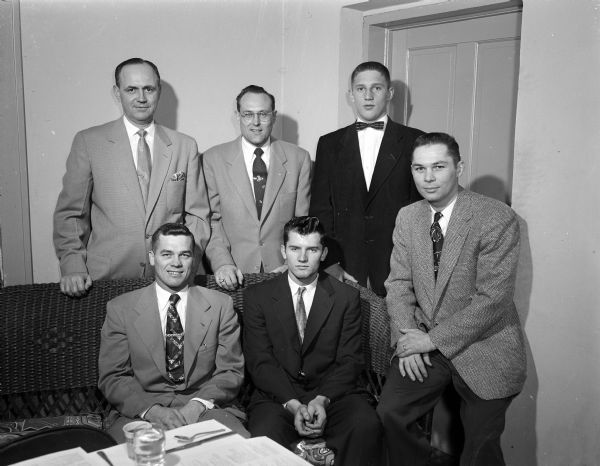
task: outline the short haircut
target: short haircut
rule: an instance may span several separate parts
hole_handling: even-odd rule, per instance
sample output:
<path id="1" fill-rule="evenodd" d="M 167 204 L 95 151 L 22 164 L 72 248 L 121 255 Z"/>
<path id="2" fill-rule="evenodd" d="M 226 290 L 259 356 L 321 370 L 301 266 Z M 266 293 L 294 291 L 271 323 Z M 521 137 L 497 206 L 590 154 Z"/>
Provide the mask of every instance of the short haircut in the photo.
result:
<path id="1" fill-rule="evenodd" d="M 377 71 L 382 74 L 386 81 L 388 88 L 390 87 L 391 83 L 390 73 L 387 67 L 380 62 L 372 61 L 368 61 L 360 64 L 354 69 L 351 75 L 351 79 L 350 84 L 352 86 L 356 77 L 360 72 L 367 71 Z"/>
<path id="2" fill-rule="evenodd" d="M 294 217 L 285 224 L 283 236 L 284 246 L 288 243 L 290 232 L 295 232 L 303 236 L 309 235 L 313 233 L 319 234 L 320 238 L 320 243 L 324 248 L 326 245 L 327 237 L 324 226 L 317 217 L 311 216 L 303 216 L 299 217 Z"/>
<path id="3" fill-rule="evenodd" d="M 188 228 L 184 224 L 178 223 L 165 223 L 156 230 L 152 236 L 152 250 L 156 252 L 155 248 L 159 240 L 160 236 L 186 236 L 191 238 L 192 242 L 192 251 L 194 250 L 195 246 L 194 236 Z"/>
<path id="4" fill-rule="evenodd" d="M 241 90 L 241 91 L 236 98 L 236 104 L 238 112 L 240 111 L 240 102 L 243 96 L 248 93 L 260 94 L 264 94 L 268 96 L 271 102 L 271 110 L 274 111 L 275 109 L 275 97 L 264 89 L 263 87 L 255 85 L 250 85 Z"/>
<path id="5" fill-rule="evenodd" d="M 446 145 L 448 154 L 453 159 L 455 166 L 461 161 L 461 157 L 458 143 L 451 135 L 440 132 L 430 132 L 432 133 L 427 133 L 420 136 L 414 141 L 413 152 L 419 147 L 437 144 Z"/>
<path id="6" fill-rule="evenodd" d="M 160 87 L 161 80 L 160 75 L 158 69 L 155 64 L 148 60 L 140 58 L 135 57 L 126 60 L 117 65 L 115 69 L 115 83 L 117 87 L 120 87 L 120 75 L 121 71 L 125 66 L 132 65 L 139 65 L 144 64 L 150 66 L 153 70 L 158 80 L 158 84 Z"/>

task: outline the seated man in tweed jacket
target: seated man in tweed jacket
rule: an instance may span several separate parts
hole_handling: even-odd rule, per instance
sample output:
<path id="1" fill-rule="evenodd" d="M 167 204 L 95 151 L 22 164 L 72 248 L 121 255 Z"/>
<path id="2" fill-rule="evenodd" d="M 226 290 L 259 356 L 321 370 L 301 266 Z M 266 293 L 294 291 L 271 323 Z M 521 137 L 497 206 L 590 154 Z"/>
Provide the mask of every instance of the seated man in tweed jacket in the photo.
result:
<path id="1" fill-rule="evenodd" d="M 390 461 L 395 466 L 416 466 L 428 464 L 429 442 L 412 424 L 436 404 L 446 386 L 452 383 L 461 399 L 461 417 L 465 434 L 465 444 L 460 464 L 493 466 L 504 464 L 500 443 L 507 407 L 524 384 L 526 363 L 522 330 L 513 299 L 519 250 L 519 227 L 515 213 L 507 206 L 497 201 L 461 188 L 458 183 L 463 167 L 456 141 L 445 133 L 428 133 L 416 139 L 412 159 L 412 173 L 417 188 L 424 199 L 400 210 L 393 235 L 394 247 L 391 259 L 391 272 L 386 282 L 387 294 L 386 302 L 391 322 L 392 343 L 395 347 L 395 355 L 377 410 L 383 422 Z"/>

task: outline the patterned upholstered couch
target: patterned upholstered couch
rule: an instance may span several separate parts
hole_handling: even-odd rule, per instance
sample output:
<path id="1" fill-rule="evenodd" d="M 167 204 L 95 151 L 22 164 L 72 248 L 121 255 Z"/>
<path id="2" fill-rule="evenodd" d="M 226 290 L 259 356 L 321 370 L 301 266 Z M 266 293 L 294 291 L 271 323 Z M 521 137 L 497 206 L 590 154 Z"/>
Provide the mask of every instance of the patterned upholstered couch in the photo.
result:
<path id="1" fill-rule="evenodd" d="M 31 431 L 50 426 L 70 424 L 87 424 L 102 428 L 110 406 L 97 388 L 98 371 L 97 362 L 101 327 L 104 320 L 107 301 L 128 291 L 147 285 L 148 280 L 134 280 L 96 281 L 86 297 L 74 299 L 61 295 L 57 283 L 14 286 L 0 289 L 0 444 Z M 389 362 L 389 323 L 384 301 L 369 290 L 356 286 L 360 289 L 363 319 L 363 343 L 368 368 L 363 374 L 366 385 L 376 402 Z M 241 318 L 243 312 L 243 289 L 231 293 L 236 311 Z M 196 277 L 196 283 L 209 288 L 218 289 L 212 275 Z M 273 276 L 268 274 L 250 274 L 245 276 L 245 286 Z M 308 450 L 303 454 L 316 456 L 328 453 L 315 447 L 311 448 L 301 444 L 298 448 Z M 321 458 L 321 464 L 327 464 L 328 458 Z M 430 423 L 425 423 L 424 428 L 429 427 Z"/>

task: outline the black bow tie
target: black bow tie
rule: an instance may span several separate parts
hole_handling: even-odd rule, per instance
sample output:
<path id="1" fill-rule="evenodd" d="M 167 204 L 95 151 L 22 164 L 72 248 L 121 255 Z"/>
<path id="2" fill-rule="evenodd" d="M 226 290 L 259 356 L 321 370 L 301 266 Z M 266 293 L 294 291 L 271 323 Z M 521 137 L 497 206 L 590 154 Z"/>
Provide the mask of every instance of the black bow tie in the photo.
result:
<path id="1" fill-rule="evenodd" d="M 370 123 L 360 122 L 362 121 L 357 121 L 355 124 L 357 131 L 359 131 L 363 130 L 368 127 L 370 127 L 377 130 L 383 130 L 384 128 L 384 122 L 382 121 L 378 121 Z"/>

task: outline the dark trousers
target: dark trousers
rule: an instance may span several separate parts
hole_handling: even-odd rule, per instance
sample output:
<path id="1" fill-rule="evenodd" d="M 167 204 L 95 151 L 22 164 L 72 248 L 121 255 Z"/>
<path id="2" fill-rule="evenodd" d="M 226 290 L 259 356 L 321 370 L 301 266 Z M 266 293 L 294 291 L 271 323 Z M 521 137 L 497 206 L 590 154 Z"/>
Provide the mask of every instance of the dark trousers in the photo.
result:
<path id="1" fill-rule="evenodd" d="M 500 437 L 505 427 L 505 413 L 513 397 L 500 399 L 486 400 L 479 397 L 468 387 L 451 362 L 438 351 L 430 354 L 432 367 L 427 367 L 428 376 L 423 382 L 411 381 L 408 376 L 402 377 L 398 368 L 398 358 L 394 358 L 377 408 L 377 412 L 383 424 L 389 464 L 395 466 L 427 466 L 430 452 L 429 442 L 415 422 L 437 404 L 445 388 L 450 384 L 454 386 L 461 400 L 460 414 L 465 434 L 465 443 L 460 462 L 460 466 L 492 466 L 505 465 L 500 444 Z"/>
<path id="2" fill-rule="evenodd" d="M 376 466 L 380 464 L 381 450 L 382 427 L 376 413 L 363 395 L 351 394 L 331 403 L 326 411 L 327 419 L 323 437 L 328 447 L 335 452 L 335 464 L 345 466 Z M 281 404 L 270 401 L 260 401 L 250 405 L 248 428 L 252 437 L 266 436 L 289 449 L 291 445 L 301 439 L 294 426 L 294 418 Z"/>

